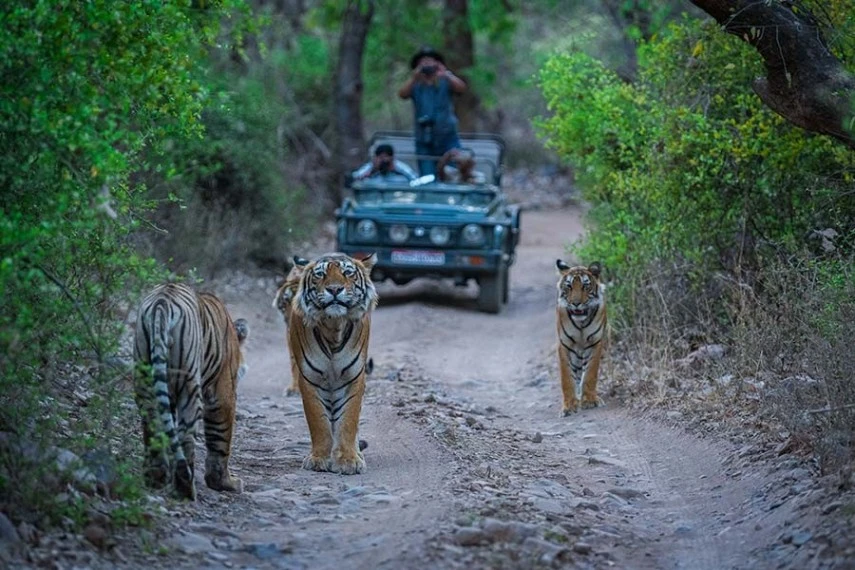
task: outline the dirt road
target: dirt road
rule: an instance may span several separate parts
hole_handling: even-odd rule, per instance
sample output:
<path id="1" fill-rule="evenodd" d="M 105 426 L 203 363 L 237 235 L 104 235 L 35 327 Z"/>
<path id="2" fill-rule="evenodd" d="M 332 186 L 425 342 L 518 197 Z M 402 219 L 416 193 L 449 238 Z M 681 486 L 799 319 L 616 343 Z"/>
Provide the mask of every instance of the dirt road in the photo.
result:
<path id="1" fill-rule="evenodd" d="M 381 303 L 374 316 L 370 351 L 377 365 L 368 385 L 360 436 L 368 441 L 366 473 L 353 476 L 313 473 L 299 468 L 310 444 L 299 398 L 283 396 L 290 379 L 281 316 L 269 306 L 275 281 L 260 280 L 241 292 L 224 293 L 234 315 L 249 318 L 253 330 L 247 354 L 251 369 L 240 387 L 240 409 L 233 469 L 246 483 L 243 495 L 219 495 L 201 485 L 198 505 L 165 505 L 174 522 L 151 535 L 152 550 L 114 559 L 132 566 L 358 569 L 389 568 L 671 568 L 704 569 L 788 567 L 791 561 L 759 548 L 772 542 L 797 506 L 775 502 L 779 477 L 747 466 L 741 451 L 725 442 L 701 441 L 675 429 L 632 416 L 607 399 L 605 407 L 562 418 L 554 353 L 555 258 L 564 256 L 564 246 L 582 233 L 577 209 L 525 212 L 517 264 L 512 268 L 510 304 L 500 315 L 481 314 L 475 309 L 475 288 L 455 289 L 452 285 L 417 281 L 403 288 L 381 285 Z M 793 472 L 791 486 L 805 478 Z M 795 527 L 790 542 L 800 540 Z"/>

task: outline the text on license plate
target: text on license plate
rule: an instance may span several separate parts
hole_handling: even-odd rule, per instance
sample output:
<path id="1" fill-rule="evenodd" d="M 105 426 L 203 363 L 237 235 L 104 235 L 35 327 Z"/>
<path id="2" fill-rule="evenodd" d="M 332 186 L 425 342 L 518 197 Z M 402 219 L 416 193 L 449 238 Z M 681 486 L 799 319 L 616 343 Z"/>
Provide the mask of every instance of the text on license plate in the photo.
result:
<path id="1" fill-rule="evenodd" d="M 421 265 L 443 265 L 445 262 L 445 256 L 444 252 L 432 251 L 413 251 L 393 250 L 391 253 L 391 261 L 394 263 Z"/>

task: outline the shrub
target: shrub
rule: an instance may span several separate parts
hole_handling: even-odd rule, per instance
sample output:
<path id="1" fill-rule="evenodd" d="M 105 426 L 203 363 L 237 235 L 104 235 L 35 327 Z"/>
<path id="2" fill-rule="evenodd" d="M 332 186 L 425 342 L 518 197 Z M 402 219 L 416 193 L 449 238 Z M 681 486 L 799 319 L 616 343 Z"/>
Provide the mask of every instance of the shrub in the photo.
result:
<path id="1" fill-rule="evenodd" d="M 126 413 L 128 401 L 125 372 L 116 359 L 125 314 L 142 287 L 161 274 L 152 261 L 135 253 L 130 239 L 145 218 L 149 201 L 131 174 L 141 166 L 142 151 L 168 139 L 201 136 L 199 117 L 207 93 L 198 69 L 231 1 L 216 2 L 201 10 L 186 3 L 37 0 L 6 7 L 0 16 L 0 148 L 0 433 L 0 509 L 16 518 L 37 520 L 46 514 L 59 515 L 80 505 L 79 497 L 54 494 L 63 475 L 54 465 L 54 456 L 64 449 L 85 458 L 90 451 L 128 458 Z"/>
<path id="2" fill-rule="evenodd" d="M 576 250 L 584 259 L 602 259 L 614 272 L 613 294 L 619 300 L 642 285 L 633 279 L 652 263 L 676 268 L 696 292 L 708 288 L 717 272 L 748 280 L 763 261 L 761 243 L 791 249 L 798 247 L 812 230 L 830 229 L 845 237 L 855 218 L 855 199 L 847 189 L 855 179 L 855 155 L 829 138 L 805 134 L 765 108 L 748 87 L 752 78 L 761 72 L 756 54 L 747 46 L 721 33 L 717 26 L 687 19 L 641 47 L 639 55 L 640 78 L 637 84 L 627 84 L 590 57 L 579 53 L 556 55 L 541 71 L 541 83 L 552 115 L 538 123 L 550 146 L 574 165 L 585 197 L 592 203 L 590 237 Z M 851 249 L 851 242 L 840 242 L 839 246 Z"/>
<path id="3" fill-rule="evenodd" d="M 726 343 L 729 353 L 724 363 L 739 380 L 763 377 L 763 412 L 817 452 L 826 467 L 835 468 L 852 459 L 855 446 L 855 394 L 850 383 L 855 364 L 847 345 L 852 337 L 855 204 L 855 153 L 834 140 L 800 130 L 765 108 L 750 88 L 752 79 L 763 72 L 759 58 L 751 47 L 725 34 L 714 24 L 686 18 L 639 47 L 639 81 L 628 85 L 590 56 L 579 53 L 558 54 L 548 61 L 539 76 L 551 115 L 538 123 L 550 146 L 574 167 L 584 195 L 591 204 L 588 236 L 573 248 L 578 258 L 605 261 L 610 288 L 610 321 L 633 362 L 626 372 L 616 365 L 617 377 L 658 397 L 675 391 L 686 401 L 676 358 L 711 341 Z M 842 33 L 834 35 L 832 47 L 849 64 L 855 46 L 847 11 L 837 9 L 852 2 L 840 1 L 822 14 Z"/>
<path id="4" fill-rule="evenodd" d="M 304 238 L 315 219 L 319 197 L 309 196 L 299 179 L 303 174 L 295 171 L 298 160 L 288 152 L 285 136 L 295 111 L 272 90 L 267 73 L 274 71 L 260 64 L 247 74 L 221 71 L 218 87 L 224 95 L 220 100 L 210 102 L 202 116 L 206 134 L 204 139 L 187 139 L 175 142 L 167 159 L 177 172 L 164 181 L 157 171 L 149 171 L 146 176 L 153 190 L 151 195 L 161 203 L 156 215 L 158 225 L 168 231 L 158 236 L 151 235 L 151 252 L 181 274 L 193 268 L 207 276 L 227 268 L 238 269 L 253 265 L 269 265 L 281 268 L 288 255 L 290 245 Z"/>
<path id="5" fill-rule="evenodd" d="M 851 340 L 855 334 L 855 262 L 837 257 L 820 261 L 803 256 L 779 260 L 764 267 L 762 279 L 766 289 L 758 296 L 751 295 L 731 334 L 733 350 L 729 364 L 738 377 L 753 378 L 763 383 L 762 401 L 765 412 L 786 429 L 795 442 L 807 446 L 815 452 L 824 471 L 831 472 L 855 460 L 855 385 L 851 382 L 855 372 L 855 354 L 851 349 Z"/>

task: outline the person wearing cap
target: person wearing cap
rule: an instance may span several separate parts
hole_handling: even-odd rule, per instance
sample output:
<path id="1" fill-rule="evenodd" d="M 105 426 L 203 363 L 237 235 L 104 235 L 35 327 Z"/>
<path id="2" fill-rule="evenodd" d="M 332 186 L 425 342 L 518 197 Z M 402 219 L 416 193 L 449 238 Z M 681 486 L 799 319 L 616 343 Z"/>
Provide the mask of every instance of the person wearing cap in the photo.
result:
<path id="1" fill-rule="evenodd" d="M 415 149 L 418 156 L 440 157 L 450 150 L 461 146 L 457 129 L 458 121 L 453 108 L 452 93 L 463 93 L 467 87 L 464 81 L 455 75 L 446 67 L 443 56 L 432 48 L 424 46 L 411 59 L 410 64 L 412 72 L 405 84 L 399 90 L 398 95 L 403 99 L 411 99 L 413 103 L 415 122 Z M 436 160 L 421 158 L 418 162 L 420 175 L 436 174 Z"/>
<path id="2" fill-rule="evenodd" d="M 364 164 L 360 168 L 353 172 L 353 180 L 361 180 L 375 176 L 390 177 L 401 176 L 407 181 L 411 181 L 418 177 L 410 166 L 394 158 L 394 148 L 389 144 L 380 144 L 375 148 L 373 160 Z"/>

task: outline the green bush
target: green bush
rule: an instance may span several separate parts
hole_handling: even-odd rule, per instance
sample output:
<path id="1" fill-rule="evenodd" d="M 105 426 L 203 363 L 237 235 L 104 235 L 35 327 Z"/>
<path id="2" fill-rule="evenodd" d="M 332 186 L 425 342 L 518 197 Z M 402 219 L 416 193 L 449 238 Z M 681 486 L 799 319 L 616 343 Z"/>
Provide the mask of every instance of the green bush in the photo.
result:
<path id="1" fill-rule="evenodd" d="M 52 456 L 58 447 L 70 449 L 83 457 L 87 451 L 119 452 L 126 458 L 127 422 L 128 387 L 124 370 L 116 358 L 125 315 L 143 287 L 162 274 L 152 261 L 135 253 L 131 238 L 146 218 L 150 200 L 132 174 L 142 166 L 142 153 L 168 140 L 202 136 L 200 116 L 208 92 L 201 69 L 210 45 L 218 34 L 220 19 L 231 10 L 232 1 L 208 3 L 201 9 L 186 3 L 37 0 L 11 3 L 0 14 L 0 174 L 0 437 L 0 510 L 18 518 L 37 520 L 44 514 L 60 515 Z M 66 495 L 63 509 L 80 501 Z"/>
<path id="2" fill-rule="evenodd" d="M 540 72 L 541 85 L 552 115 L 538 124 L 549 145 L 574 166 L 585 197 L 592 203 L 590 236 L 576 251 L 584 259 L 603 259 L 614 277 L 613 295 L 619 300 L 641 285 L 637 279 L 653 265 L 689 281 L 691 288 L 709 289 L 712 277 L 721 273 L 748 280 L 771 250 L 799 248 L 811 231 L 831 229 L 844 238 L 836 245 L 850 250 L 855 209 L 855 199 L 849 189 L 855 177 L 855 155 L 835 141 L 798 130 L 766 108 L 749 88 L 752 79 L 763 72 L 758 57 L 749 46 L 724 34 L 714 25 L 687 18 L 639 48 L 639 82 L 629 85 L 589 56 L 577 53 L 555 55 Z"/>
<path id="3" fill-rule="evenodd" d="M 205 138 L 177 140 L 167 158 L 177 171 L 164 181 L 156 170 L 147 171 L 146 178 L 152 188 L 151 196 L 159 201 L 156 223 L 168 233 L 150 236 L 152 254 L 168 263 L 170 268 L 181 273 L 194 269 L 207 276 L 226 269 L 237 269 L 252 265 L 269 265 L 281 268 L 292 244 L 305 238 L 316 216 L 301 179 L 306 177 L 295 165 L 298 161 L 288 149 L 287 132 L 296 119 L 294 108 L 278 97 L 272 85 L 275 68 L 259 63 L 246 73 L 219 71 L 216 87 L 223 95 L 220 101 L 211 101 L 202 114 Z"/>
<path id="4" fill-rule="evenodd" d="M 581 53 L 558 54 L 548 61 L 538 77 L 552 115 L 539 121 L 540 131 L 554 150 L 574 166 L 585 198 L 591 203 L 588 236 L 573 249 L 582 262 L 604 261 L 609 281 L 610 320 L 626 359 L 617 359 L 611 379 L 618 390 L 624 387 L 670 403 L 701 400 L 725 376 L 760 390 L 761 412 L 795 440 L 813 449 L 826 469 L 836 469 L 855 459 L 855 395 L 851 380 L 855 367 L 851 349 L 855 260 L 855 153 L 833 139 L 807 133 L 765 108 L 749 86 L 754 78 L 763 74 L 760 58 L 750 45 L 723 33 L 716 24 L 686 18 L 639 47 L 639 78 L 635 84 L 625 83 L 596 60 Z M 850 0 L 840 0 L 822 11 L 835 52 L 851 67 L 855 44 Z M 728 347 L 728 356 L 720 365 L 708 366 L 705 386 L 687 398 L 695 372 L 675 366 L 690 350 L 717 341 Z M 711 407 L 725 419 L 730 412 L 710 398 Z M 747 406 L 742 388 L 736 388 L 736 400 Z"/>

